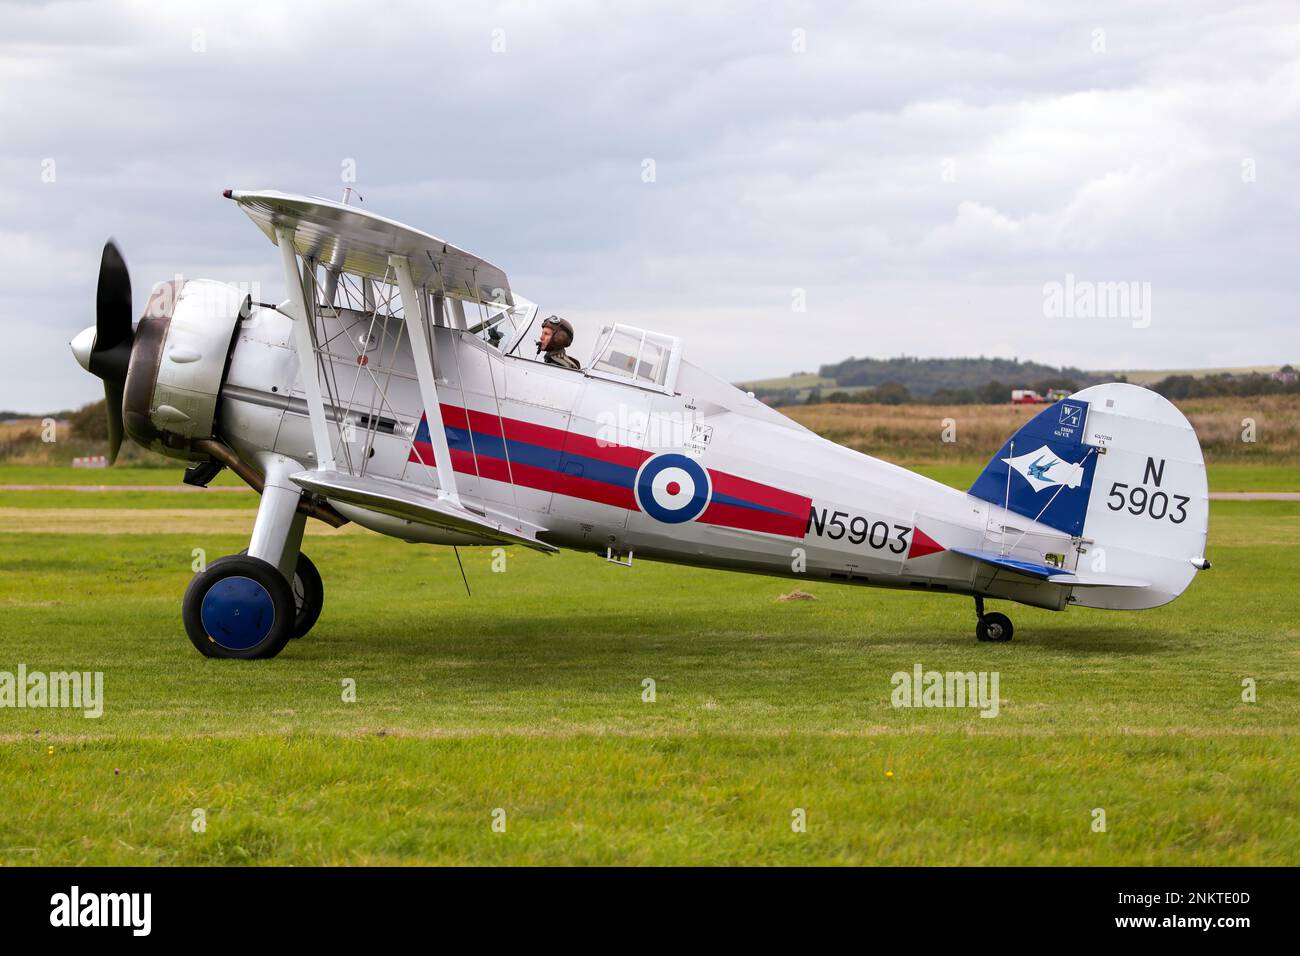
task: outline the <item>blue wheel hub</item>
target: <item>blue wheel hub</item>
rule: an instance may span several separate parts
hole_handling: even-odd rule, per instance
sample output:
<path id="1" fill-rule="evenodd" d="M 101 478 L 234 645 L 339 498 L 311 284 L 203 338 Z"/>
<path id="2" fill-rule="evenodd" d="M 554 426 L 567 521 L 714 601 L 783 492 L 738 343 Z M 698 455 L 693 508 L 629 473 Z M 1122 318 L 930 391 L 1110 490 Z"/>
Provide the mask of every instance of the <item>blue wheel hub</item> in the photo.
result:
<path id="1" fill-rule="evenodd" d="M 249 577 L 231 576 L 217 581 L 206 591 L 201 602 L 200 619 L 206 633 L 219 645 L 231 650 L 246 650 L 255 646 L 268 636 L 275 622 L 275 612 L 273 599 L 265 587 Z"/>

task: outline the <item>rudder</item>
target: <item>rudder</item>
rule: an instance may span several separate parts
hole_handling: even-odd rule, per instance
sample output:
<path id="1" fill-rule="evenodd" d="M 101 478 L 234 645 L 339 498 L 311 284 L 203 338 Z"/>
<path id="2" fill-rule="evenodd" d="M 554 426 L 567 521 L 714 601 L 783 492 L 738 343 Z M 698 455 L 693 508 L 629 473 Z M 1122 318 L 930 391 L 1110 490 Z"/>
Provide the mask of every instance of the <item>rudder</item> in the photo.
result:
<path id="1" fill-rule="evenodd" d="M 1202 452 L 1192 426 L 1178 409 L 1158 393 L 1131 384 L 1113 383 L 1089 387 L 1042 411 L 1010 438 L 970 489 L 970 494 L 1082 539 L 1078 567 L 1095 575 L 1139 578 L 1152 583 L 1145 588 L 1076 587 L 1071 603 L 1102 608 L 1134 609 L 1160 606 L 1181 595 L 1204 562 L 1208 522 L 1208 489 Z"/>

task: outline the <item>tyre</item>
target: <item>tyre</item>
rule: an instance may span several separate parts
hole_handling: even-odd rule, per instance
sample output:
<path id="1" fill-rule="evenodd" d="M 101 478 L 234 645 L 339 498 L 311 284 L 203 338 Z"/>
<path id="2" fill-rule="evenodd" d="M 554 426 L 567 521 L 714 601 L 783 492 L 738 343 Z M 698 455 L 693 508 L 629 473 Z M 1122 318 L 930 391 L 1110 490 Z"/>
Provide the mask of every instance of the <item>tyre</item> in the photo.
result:
<path id="1" fill-rule="evenodd" d="M 296 609 L 295 622 L 290 636 L 297 639 L 307 634 L 317 621 L 323 607 L 323 582 L 319 573 L 314 564 L 306 554 L 299 552 L 293 581 L 291 587 Z"/>
<path id="2" fill-rule="evenodd" d="M 183 599 L 182 616 L 187 635 L 197 650 L 208 657 L 236 659 L 272 658 L 281 651 L 292 635 L 296 620 L 294 597 L 289 585 L 275 567 L 264 561 L 243 555 L 219 558 L 192 579 Z"/>
<path id="3" fill-rule="evenodd" d="M 1006 642 L 1012 639 L 1014 631 L 1011 620 L 1006 615 L 996 612 L 991 612 L 984 615 L 977 624 L 977 639 L 983 642 Z"/>
<path id="4" fill-rule="evenodd" d="M 296 608 L 295 623 L 290 636 L 295 639 L 306 635 L 312 628 L 318 619 L 323 607 L 323 581 L 313 562 L 304 553 L 299 552 L 291 588 Z M 243 549 L 239 554 L 246 555 L 248 549 Z"/>

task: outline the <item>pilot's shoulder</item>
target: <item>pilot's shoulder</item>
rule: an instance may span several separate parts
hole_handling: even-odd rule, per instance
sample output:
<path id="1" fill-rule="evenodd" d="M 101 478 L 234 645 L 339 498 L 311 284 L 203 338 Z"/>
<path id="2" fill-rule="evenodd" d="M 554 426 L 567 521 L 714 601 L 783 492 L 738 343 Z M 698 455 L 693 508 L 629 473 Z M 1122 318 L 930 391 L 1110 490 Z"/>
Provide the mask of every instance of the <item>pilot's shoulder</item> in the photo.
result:
<path id="1" fill-rule="evenodd" d="M 544 361 L 548 364 L 571 369 L 580 370 L 581 367 L 578 361 L 561 350 L 557 352 L 549 352 L 545 353 Z"/>

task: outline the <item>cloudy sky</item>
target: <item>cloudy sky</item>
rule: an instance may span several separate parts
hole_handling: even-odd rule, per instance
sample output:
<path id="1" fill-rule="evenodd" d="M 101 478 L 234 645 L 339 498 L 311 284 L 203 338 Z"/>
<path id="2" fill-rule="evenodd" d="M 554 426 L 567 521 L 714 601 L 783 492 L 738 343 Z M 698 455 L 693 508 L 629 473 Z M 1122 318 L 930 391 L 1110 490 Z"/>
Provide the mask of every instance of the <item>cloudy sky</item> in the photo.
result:
<path id="1" fill-rule="evenodd" d="M 575 320 L 584 359 L 596 324 L 614 317 L 683 336 L 689 359 L 731 379 L 785 374 L 854 355 L 1008 355 L 1093 368 L 1177 368 L 1300 361 L 1300 12 L 1295 3 L 716 3 L 222 2 L 0 2 L 0 408 L 48 411 L 98 398 L 101 385 L 77 367 L 65 343 L 92 320 L 99 251 L 107 235 L 118 238 L 132 272 L 138 313 L 153 283 L 179 274 L 260 283 L 268 300 L 283 294 L 274 249 L 220 190 L 271 188 L 338 198 L 351 167 L 365 207 L 446 238 L 502 266 L 520 293 Z M 1052 314 L 1044 288 L 1073 283 L 1133 283 L 1150 315 Z"/>

